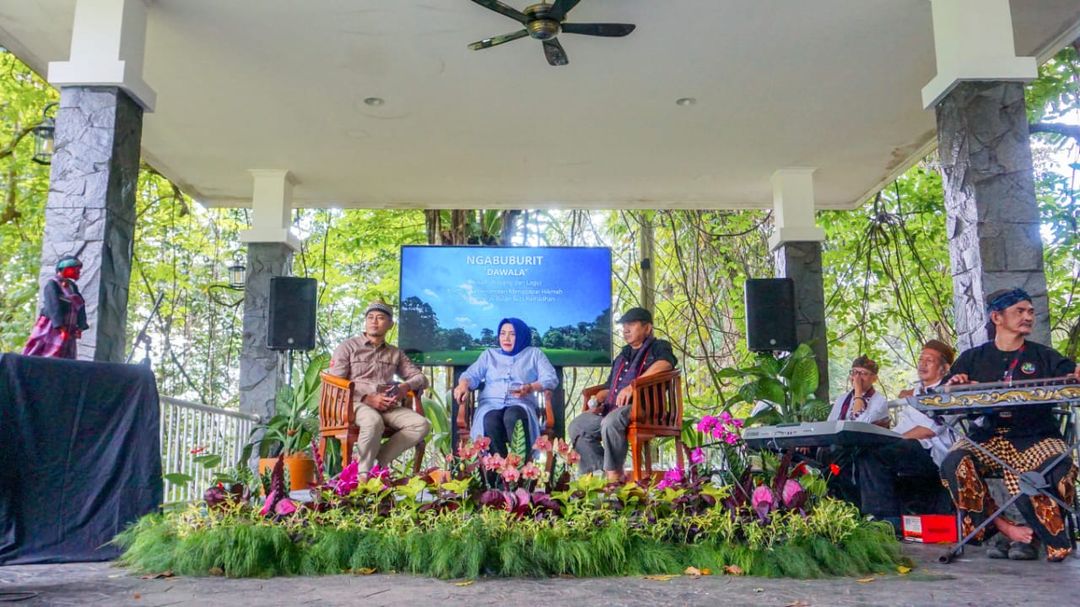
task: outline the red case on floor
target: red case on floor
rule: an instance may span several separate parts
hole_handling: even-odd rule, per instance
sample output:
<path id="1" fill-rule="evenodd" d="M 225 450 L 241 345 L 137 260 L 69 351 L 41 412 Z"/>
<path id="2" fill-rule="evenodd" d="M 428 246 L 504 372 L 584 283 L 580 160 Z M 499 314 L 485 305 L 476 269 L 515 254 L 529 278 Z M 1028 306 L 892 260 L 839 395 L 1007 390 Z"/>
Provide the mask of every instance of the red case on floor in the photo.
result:
<path id="1" fill-rule="evenodd" d="M 904 539 L 908 541 L 926 543 L 955 543 L 958 539 L 955 515 L 903 515 L 902 520 L 902 530 Z"/>

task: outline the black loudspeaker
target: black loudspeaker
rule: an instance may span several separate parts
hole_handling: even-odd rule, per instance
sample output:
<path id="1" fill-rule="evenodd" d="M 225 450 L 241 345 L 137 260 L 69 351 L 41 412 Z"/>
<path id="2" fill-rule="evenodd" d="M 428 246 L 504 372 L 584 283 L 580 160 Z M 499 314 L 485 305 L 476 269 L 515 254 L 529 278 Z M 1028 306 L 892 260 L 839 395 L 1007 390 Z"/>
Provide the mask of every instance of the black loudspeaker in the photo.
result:
<path id="1" fill-rule="evenodd" d="M 270 284 L 269 311 L 267 347 L 273 350 L 311 350 L 315 348 L 317 284 L 316 278 L 280 277 L 271 277 Z"/>
<path id="2" fill-rule="evenodd" d="M 793 351 L 797 348 L 794 281 L 788 277 L 778 279 L 748 279 L 745 284 L 746 329 L 748 349 L 752 351 Z"/>

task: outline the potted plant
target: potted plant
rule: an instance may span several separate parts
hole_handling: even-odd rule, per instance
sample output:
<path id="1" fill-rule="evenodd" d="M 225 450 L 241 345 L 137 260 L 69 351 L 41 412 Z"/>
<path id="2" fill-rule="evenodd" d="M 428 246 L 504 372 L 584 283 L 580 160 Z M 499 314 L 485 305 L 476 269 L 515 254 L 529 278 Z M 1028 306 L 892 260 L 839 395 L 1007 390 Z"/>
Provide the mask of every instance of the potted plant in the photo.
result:
<path id="1" fill-rule="evenodd" d="M 283 455 L 287 475 L 289 479 L 290 490 L 300 490 L 308 488 L 315 476 L 314 461 L 310 452 L 313 437 L 317 436 L 319 430 L 318 405 L 321 389 L 319 373 L 327 367 L 330 359 L 329 355 L 323 354 L 313 358 L 306 368 L 301 382 L 294 387 L 283 388 L 277 395 L 275 415 L 259 428 L 262 432 L 259 448 L 259 472 L 261 476 L 272 470 L 279 455 Z"/>

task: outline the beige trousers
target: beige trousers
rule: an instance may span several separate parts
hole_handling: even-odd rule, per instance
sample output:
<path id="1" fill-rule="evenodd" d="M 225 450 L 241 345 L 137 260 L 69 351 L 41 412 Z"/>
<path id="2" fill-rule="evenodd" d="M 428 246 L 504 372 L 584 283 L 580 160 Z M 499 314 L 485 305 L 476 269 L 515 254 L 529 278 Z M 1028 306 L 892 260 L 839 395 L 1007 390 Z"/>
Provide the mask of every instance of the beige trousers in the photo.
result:
<path id="1" fill-rule="evenodd" d="M 358 459 L 358 471 L 363 474 L 368 473 L 376 462 L 381 467 L 387 467 L 401 454 L 421 441 L 431 429 L 431 424 L 427 419 L 410 409 L 400 406 L 381 412 L 361 403 L 356 406 L 356 424 L 359 430 L 358 439 L 355 447 Z M 384 445 L 382 438 L 385 429 L 391 429 L 393 433 Z"/>

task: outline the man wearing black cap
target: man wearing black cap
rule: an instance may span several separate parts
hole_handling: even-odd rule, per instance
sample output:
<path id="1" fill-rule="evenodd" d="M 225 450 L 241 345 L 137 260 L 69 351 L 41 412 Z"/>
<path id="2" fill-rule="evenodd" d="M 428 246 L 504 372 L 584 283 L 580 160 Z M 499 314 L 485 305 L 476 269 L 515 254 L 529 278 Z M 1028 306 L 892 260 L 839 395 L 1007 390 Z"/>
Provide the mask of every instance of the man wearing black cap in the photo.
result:
<path id="1" fill-rule="evenodd" d="M 627 430 L 630 422 L 630 407 L 626 406 L 632 398 L 631 382 L 635 379 L 671 370 L 678 364 L 669 342 L 653 337 L 653 316 L 644 308 L 636 307 L 628 310 L 616 321 L 622 325 L 622 335 L 626 344 L 614 361 L 606 384 L 608 388 L 598 393 L 588 412 L 582 413 L 571 422 L 568 429 L 571 442 L 581 457 L 580 473 L 590 473 L 603 469 L 609 481 L 620 481 L 623 477 L 623 470 L 628 450 Z"/>
<path id="2" fill-rule="evenodd" d="M 1059 431 L 1052 404 L 1026 405 L 985 416 L 982 425 L 974 426 L 968 437 L 960 439 L 942 463 L 941 475 L 961 515 L 963 535 L 967 535 L 998 509 L 984 480 L 987 473 L 1003 473 L 1005 487 L 1011 496 L 1021 492 L 1018 478 L 971 444 L 978 443 L 1019 472 L 1038 471 L 1044 476 L 1052 493 L 1069 505 L 1073 503 L 1077 470 L 1071 458 L 1066 457 L 1051 470 L 1042 470 L 1045 465 L 1069 449 Z M 1036 313 L 1030 297 L 1022 288 L 995 291 L 986 299 L 991 341 L 963 352 L 952 367 L 946 384 L 960 384 L 1077 376 L 1077 365 L 1049 347 L 1026 339 L 1033 327 Z M 1037 557 L 1032 541 L 1037 538 L 1046 546 L 1048 561 L 1061 561 L 1071 552 L 1072 547 L 1061 510 L 1050 497 L 1041 494 L 1033 496 L 1022 495 L 1015 504 L 1028 525 L 1022 525 L 999 516 L 974 539 L 980 540 L 997 530 L 1012 541 L 1007 557 L 1019 560 Z"/>
<path id="3" fill-rule="evenodd" d="M 418 394 L 427 387 L 427 380 L 423 373 L 402 351 L 386 342 L 385 336 L 393 325 L 393 310 L 382 301 L 374 301 L 365 310 L 365 330 L 363 334 L 344 341 L 333 353 L 329 374 L 353 380 L 354 384 L 354 404 L 356 411 L 356 425 L 360 429 L 356 445 L 359 474 L 365 478 L 376 462 L 386 468 L 400 454 L 420 442 L 430 430 L 431 424 L 425 417 L 406 407 L 400 405 L 410 390 Z M 385 428 L 396 430 L 385 444 L 380 443 Z M 401 379 L 401 383 L 395 383 L 395 375 Z"/>

